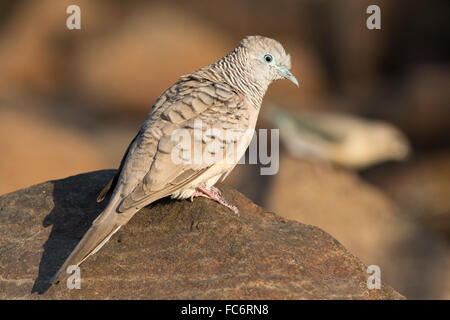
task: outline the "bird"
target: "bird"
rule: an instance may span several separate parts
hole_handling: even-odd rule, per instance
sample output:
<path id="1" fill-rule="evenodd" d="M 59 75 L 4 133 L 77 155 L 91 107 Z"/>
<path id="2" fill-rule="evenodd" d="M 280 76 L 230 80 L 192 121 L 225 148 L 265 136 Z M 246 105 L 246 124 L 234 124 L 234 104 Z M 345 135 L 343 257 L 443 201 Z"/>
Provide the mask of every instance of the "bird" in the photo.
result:
<path id="1" fill-rule="evenodd" d="M 142 208 L 159 199 L 169 196 L 173 199 L 192 199 L 202 196 L 218 202 L 238 214 L 238 208 L 226 201 L 214 184 L 225 179 L 245 152 L 251 140 L 264 96 L 270 84 L 276 80 L 287 79 L 299 86 L 298 80 L 291 72 L 291 63 L 290 56 L 279 42 L 270 38 L 258 35 L 245 37 L 232 51 L 217 61 L 196 71 L 182 76 L 157 99 L 139 131 L 126 150 L 116 174 L 100 193 L 96 201 L 100 202 L 110 195 L 108 203 L 57 272 L 51 279 L 51 283 L 58 283 L 61 275 L 70 265 L 78 266 L 95 253 L 124 225 Z M 173 137 L 185 137 L 178 140 Z"/>
<path id="2" fill-rule="evenodd" d="M 366 118 L 341 112 L 331 111 L 317 112 L 307 111 L 293 113 L 273 105 L 267 107 L 262 116 L 280 129 L 280 139 L 289 153 L 295 157 L 333 164 L 351 170 L 363 170 L 380 163 L 391 160 L 398 161 L 404 161 L 410 156 L 411 152 L 410 144 L 406 136 L 397 128 L 388 122 Z"/>

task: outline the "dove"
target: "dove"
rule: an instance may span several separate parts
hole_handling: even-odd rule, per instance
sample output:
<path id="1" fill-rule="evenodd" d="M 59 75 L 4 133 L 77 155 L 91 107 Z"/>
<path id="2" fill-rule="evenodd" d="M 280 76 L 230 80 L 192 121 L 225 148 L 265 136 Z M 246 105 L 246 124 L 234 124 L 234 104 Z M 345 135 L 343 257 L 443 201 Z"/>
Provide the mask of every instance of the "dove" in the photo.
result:
<path id="1" fill-rule="evenodd" d="M 97 200 L 100 202 L 110 195 L 109 201 L 102 213 L 93 221 L 92 225 L 52 279 L 52 283 L 58 282 L 61 272 L 65 272 L 70 265 L 78 266 L 95 253 L 124 225 L 142 208 L 159 199 L 169 196 L 174 199 L 191 199 L 201 196 L 218 202 L 238 214 L 237 207 L 228 203 L 214 185 L 217 181 L 225 179 L 245 152 L 252 138 L 262 101 L 268 86 L 275 80 L 288 79 L 298 86 L 298 81 L 290 71 L 291 65 L 290 56 L 278 41 L 262 36 L 248 36 L 242 40 L 236 48 L 218 61 L 189 74 L 183 75 L 157 99 L 144 123 L 126 151 L 115 176 L 101 192 Z M 173 137 L 178 135 L 186 138 L 181 142 Z M 220 150 L 224 156 L 216 157 Z"/>
<path id="2" fill-rule="evenodd" d="M 291 113 L 280 108 L 270 107 L 262 116 L 280 129 L 280 139 L 290 154 L 296 157 L 329 162 L 342 167 L 355 170 L 362 170 L 374 165 L 390 160 L 403 161 L 410 155 L 411 149 L 409 141 L 401 131 L 391 124 L 378 120 L 372 120 L 340 112 L 301 112 Z"/>

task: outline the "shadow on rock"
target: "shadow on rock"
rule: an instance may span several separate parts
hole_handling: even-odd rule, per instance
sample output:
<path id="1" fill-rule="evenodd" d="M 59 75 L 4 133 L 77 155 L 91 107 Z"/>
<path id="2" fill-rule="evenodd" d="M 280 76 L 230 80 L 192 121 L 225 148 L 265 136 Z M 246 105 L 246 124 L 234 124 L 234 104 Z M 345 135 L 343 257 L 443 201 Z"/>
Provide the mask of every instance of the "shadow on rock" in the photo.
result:
<path id="1" fill-rule="evenodd" d="M 42 223 L 45 228 L 52 226 L 52 230 L 48 239 L 44 245 L 44 251 L 39 266 L 39 271 L 38 276 L 35 281 L 31 292 L 41 294 L 46 292 L 51 286 L 51 279 L 59 269 L 87 231 L 96 217 L 100 214 L 108 199 L 99 204 L 95 201 L 100 189 L 91 186 L 106 185 L 115 173 L 115 170 L 103 170 L 95 172 L 88 173 L 52 182 L 54 186 L 53 191 L 53 196 L 54 208 L 44 219 Z M 92 185 L 86 185 L 86 181 L 92 182 Z"/>

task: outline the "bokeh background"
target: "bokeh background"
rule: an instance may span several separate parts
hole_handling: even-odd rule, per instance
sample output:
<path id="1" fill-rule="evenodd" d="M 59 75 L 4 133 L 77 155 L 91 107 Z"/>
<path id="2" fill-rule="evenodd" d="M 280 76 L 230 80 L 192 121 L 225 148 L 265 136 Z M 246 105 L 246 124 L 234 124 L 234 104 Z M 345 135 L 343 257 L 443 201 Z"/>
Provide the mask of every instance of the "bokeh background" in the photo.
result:
<path id="1" fill-rule="evenodd" d="M 286 110 L 341 111 L 369 118 L 387 121 L 403 131 L 411 143 L 413 154 L 406 161 L 383 163 L 358 172 L 343 168 L 295 158 L 281 148 L 279 174 L 272 176 L 259 176 L 259 165 L 239 165 L 227 181 L 258 204 L 285 217 L 321 227 L 342 243 L 366 264 L 380 266 L 382 279 L 408 298 L 450 298 L 450 121 L 449 1 L 364 0 L 186 1 L 41 0 L 37 1 L 1 0 L 0 8 L 0 195 L 37 183 L 93 170 L 117 167 L 126 148 L 144 120 L 156 98 L 181 75 L 213 62 L 227 53 L 246 35 L 259 34 L 278 39 L 291 55 L 294 73 L 300 81 L 300 89 L 285 81 L 273 84 L 267 94 L 263 106 L 272 103 Z M 81 7 L 81 30 L 67 30 L 66 7 L 75 3 Z M 381 30 L 368 30 L 366 8 L 373 3 L 381 7 Z M 261 119 L 258 128 L 271 128 L 271 124 Z"/>

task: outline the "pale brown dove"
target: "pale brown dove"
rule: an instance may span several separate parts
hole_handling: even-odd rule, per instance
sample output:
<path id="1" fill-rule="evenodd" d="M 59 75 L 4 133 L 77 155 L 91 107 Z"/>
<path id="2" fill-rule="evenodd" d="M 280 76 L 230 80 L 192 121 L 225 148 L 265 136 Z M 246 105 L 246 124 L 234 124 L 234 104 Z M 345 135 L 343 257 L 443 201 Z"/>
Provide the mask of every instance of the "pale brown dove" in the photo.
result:
<path id="1" fill-rule="evenodd" d="M 334 111 L 318 112 L 320 111 L 310 112 L 306 111 L 293 113 L 281 108 L 267 106 L 261 115 L 280 129 L 280 139 L 289 153 L 295 157 L 334 164 L 343 167 L 356 170 L 363 170 L 371 166 L 387 161 L 405 161 L 412 151 L 408 140 L 404 134 L 393 125 L 384 121 L 369 119 L 354 115 Z"/>
<path id="2" fill-rule="evenodd" d="M 178 199 L 183 199 L 204 196 L 219 202 L 237 213 L 237 208 L 227 203 L 213 185 L 220 179 L 224 179 L 234 167 L 247 148 L 252 137 L 263 97 L 270 83 L 276 80 L 286 78 L 298 85 L 297 79 L 290 72 L 290 57 L 276 40 L 260 36 L 249 36 L 242 40 L 234 50 L 218 61 L 197 71 L 183 76 L 160 96 L 140 130 L 129 146 L 122 160 L 117 174 L 99 195 L 98 201 L 102 201 L 110 193 L 110 201 L 102 213 L 98 216 L 82 239 L 53 278 L 53 282 L 57 281 L 61 272 L 66 272 L 67 267 L 81 264 L 85 259 L 99 250 L 121 226 L 127 223 L 138 210 L 159 199 L 168 196 Z M 219 151 L 226 156 L 216 157 Z M 186 136 L 190 139 L 175 139 Z"/>

